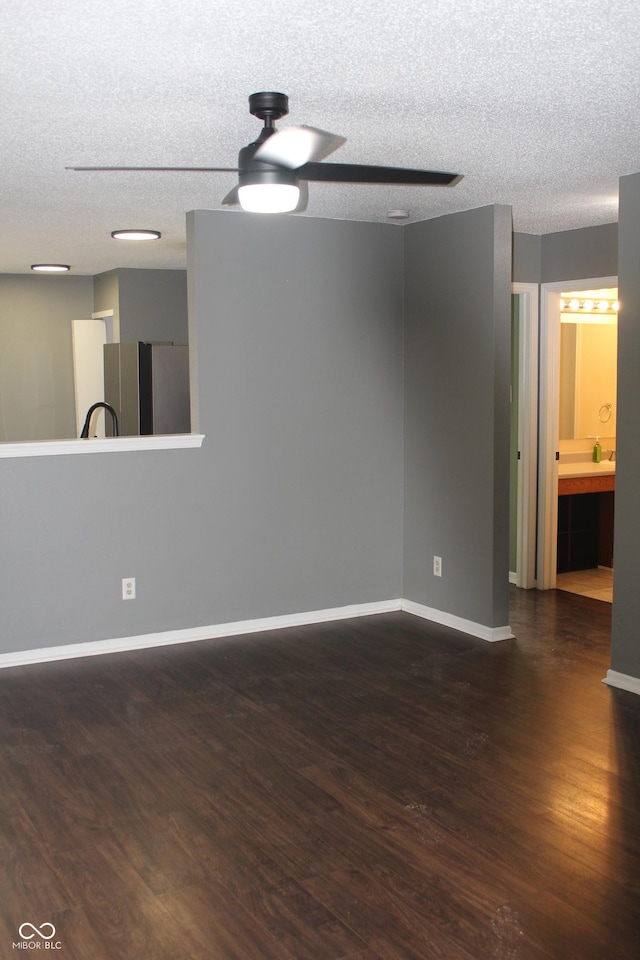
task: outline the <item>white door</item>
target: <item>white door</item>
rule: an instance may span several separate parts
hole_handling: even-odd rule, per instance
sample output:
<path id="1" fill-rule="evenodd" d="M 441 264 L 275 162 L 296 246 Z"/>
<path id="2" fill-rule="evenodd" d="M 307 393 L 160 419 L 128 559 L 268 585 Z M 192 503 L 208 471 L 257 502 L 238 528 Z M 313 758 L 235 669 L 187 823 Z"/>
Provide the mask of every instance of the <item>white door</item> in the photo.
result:
<path id="1" fill-rule="evenodd" d="M 104 401 L 104 383 L 103 350 L 104 344 L 108 342 L 106 317 L 72 320 L 73 359 L 77 432 L 79 438 L 89 408 L 98 401 Z M 92 419 L 92 436 L 104 437 L 104 409 L 95 413 Z"/>
<path id="2" fill-rule="evenodd" d="M 536 586 L 536 486 L 537 464 L 537 396 L 538 370 L 538 284 L 514 283 L 512 289 L 512 348 L 512 452 L 510 494 L 510 580 L 520 587 L 527 589 Z"/>

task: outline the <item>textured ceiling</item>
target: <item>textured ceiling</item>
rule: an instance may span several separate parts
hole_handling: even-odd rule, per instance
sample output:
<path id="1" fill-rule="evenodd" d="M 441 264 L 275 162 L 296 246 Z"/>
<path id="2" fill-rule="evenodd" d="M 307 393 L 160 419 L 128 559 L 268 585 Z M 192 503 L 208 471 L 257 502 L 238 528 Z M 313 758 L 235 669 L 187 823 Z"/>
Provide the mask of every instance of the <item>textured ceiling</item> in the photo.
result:
<path id="1" fill-rule="evenodd" d="M 261 124 L 247 112 L 250 92 L 275 89 L 290 95 L 290 116 L 280 123 L 317 125 L 348 138 L 332 161 L 397 165 L 462 172 L 464 179 L 454 188 L 364 186 L 312 183 L 306 216 L 383 221 L 389 209 L 406 208 L 414 221 L 493 203 L 512 205 L 515 230 L 538 234 L 616 221 L 618 177 L 640 171 L 640 7 L 635 0 L 428 0 L 374 0 L 351 6 L 340 0 L 94 0 L 3 0 L 0 12 L 0 273 L 24 273 L 34 261 L 67 262 L 77 274 L 91 274 L 117 267 L 185 267 L 185 211 L 221 208 L 221 199 L 235 183 L 233 174 L 81 173 L 64 170 L 68 165 L 235 165 L 238 149 L 256 137 Z M 161 242 L 127 245 L 110 240 L 111 229 L 142 226 L 162 230 Z"/>

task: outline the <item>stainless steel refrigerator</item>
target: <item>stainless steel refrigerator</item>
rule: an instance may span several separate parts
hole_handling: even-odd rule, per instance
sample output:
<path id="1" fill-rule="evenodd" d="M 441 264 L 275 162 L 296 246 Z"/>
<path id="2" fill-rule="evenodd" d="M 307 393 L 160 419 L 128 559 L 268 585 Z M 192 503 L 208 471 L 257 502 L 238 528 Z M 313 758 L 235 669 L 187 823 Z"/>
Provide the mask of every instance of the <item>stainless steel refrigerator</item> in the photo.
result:
<path id="1" fill-rule="evenodd" d="M 190 421 L 189 362 L 188 347 L 164 343 L 131 342 L 106 344 L 104 350 L 105 399 L 117 412 L 120 436 L 190 433 Z M 108 434 L 111 427 L 107 424 Z"/>

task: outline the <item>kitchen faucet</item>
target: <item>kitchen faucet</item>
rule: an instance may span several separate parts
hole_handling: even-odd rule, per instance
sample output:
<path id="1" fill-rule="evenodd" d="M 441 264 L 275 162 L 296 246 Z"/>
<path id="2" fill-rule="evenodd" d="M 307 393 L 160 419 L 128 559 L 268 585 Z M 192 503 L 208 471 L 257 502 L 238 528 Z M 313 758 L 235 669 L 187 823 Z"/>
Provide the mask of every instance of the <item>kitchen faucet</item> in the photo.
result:
<path id="1" fill-rule="evenodd" d="M 80 438 L 88 438 L 90 422 L 93 412 L 98 408 L 103 408 L 111 414 L 113 425 L 113 434 L 115 437 L 119 436 L 118 418 L 115 410 L 110 404 L 100 401 L 93 404 L 88 410 Z"/>

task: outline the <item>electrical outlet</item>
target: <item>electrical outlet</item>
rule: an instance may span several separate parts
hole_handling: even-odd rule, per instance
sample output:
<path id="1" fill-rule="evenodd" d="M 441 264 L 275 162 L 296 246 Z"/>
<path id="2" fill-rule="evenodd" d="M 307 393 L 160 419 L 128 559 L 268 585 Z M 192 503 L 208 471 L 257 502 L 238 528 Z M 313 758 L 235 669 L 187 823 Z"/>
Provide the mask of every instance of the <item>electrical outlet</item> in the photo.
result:
<path id="1" fill-rule="evenodd" d="M 433 572 L 434 576 L 442 577 L 442 558 L 434 555 L 433 562 Z"/>
<path id="2" fill-rule="evenodd" d="M 135 578 L 130 577 L 122 579 L 122 599 L 125 600 L 136 599 L 136 583 Z"/>

